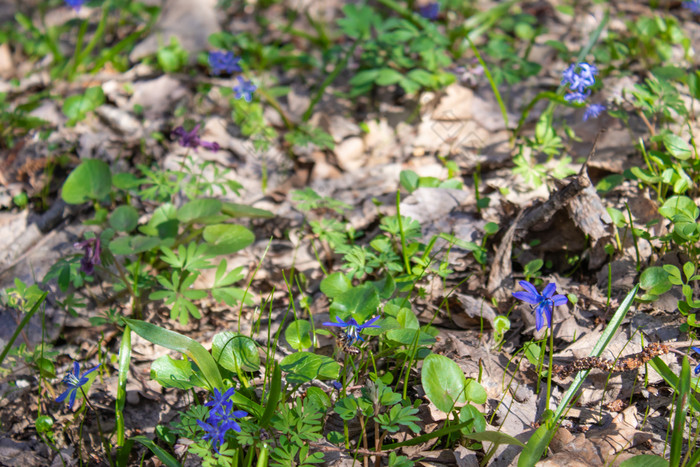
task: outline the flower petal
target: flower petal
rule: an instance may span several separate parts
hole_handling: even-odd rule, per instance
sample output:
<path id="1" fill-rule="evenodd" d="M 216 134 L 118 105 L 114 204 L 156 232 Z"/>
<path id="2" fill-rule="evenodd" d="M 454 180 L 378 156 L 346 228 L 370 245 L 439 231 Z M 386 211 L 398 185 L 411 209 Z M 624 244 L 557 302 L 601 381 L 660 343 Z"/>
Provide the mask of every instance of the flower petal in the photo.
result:
<path id="1" fill-rule="evenodd" d="M 57 403 L 60 403 L 64 401 L 72 390 L 73 389 L 68 389 L 62 393 L 56 400 Z"/>
<path id="2" fill-rule="evenodd" d="M 536 328 L 538 332 L 543 326 L 543 319 L 540 307 L 537 307 L 535 311 L 536 321 Z"/>
<path id="3" fill-rule="evenodd" d="M 540 295 L 534 285 L 527 281 L 519 281 L 519 285 L 525 289 L 530 293 L 538 296 Z"/>
<path id="4" fill-rule="evenodd" d="M 556 290 L 556 284 L 554 283 L 549 283 L 543 290 L 541 295 L 545 298 L 551 298 L 554 293 Z"/>
<path id="5" fill-rule="evenodd" d="M 693 347 L 695 346 L 691 347 L 692 349 L 693 350 L 698 353 L 700 354 L 700 347 Z"/>
<path id="6" fill-rule="evenodd" d="M 512 294 L 515 298 L 521 300 L 530 304 L 535 305 L 539 304 L 542 298 L 538 295 L 533 294 L 529 292 L 518 291 Z"/>
<path id="7" fill-rule="evenodd" d="M 554 306 L 560 306 L 565 304 L 568 303 L 568 298 L 564 295 L 558 294 L 551 297 Z"/>

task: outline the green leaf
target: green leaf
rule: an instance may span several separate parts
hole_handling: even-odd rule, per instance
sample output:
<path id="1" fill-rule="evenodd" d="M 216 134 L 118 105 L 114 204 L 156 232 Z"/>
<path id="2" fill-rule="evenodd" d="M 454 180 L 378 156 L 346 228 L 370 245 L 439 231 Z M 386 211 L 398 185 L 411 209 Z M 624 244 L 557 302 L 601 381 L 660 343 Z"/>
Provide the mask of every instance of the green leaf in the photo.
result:
<path id="1" fill-rule="evenodd" d="M 397 71 L 391 68 L 383 68 L 379 70 L 379 71 L 375 80 L 376 84 L 382 86 L 386 86 L 397 83 L 403 78 L 403 75 Z"/>
<path id="2" fill-rule="evenodd" d="M 690 391 L 690 368 L 687 356 L 684 356 L 678 385 L 676 389 L 676 398 L 674 422 L 671 438 L 671 444 L 669 465 L 680 465 L 680 461 L 682 452 L 685 425 L 687 409 L 687 402 Z"/>
<path id="3" fill-rule="evenodd" d="M 401 170 L 399 178 L 400 183 L 410 194 L 418 188 L 419 176 L 414 171 L 410 170 Z"/>
<path id="4" fill-rule="evenodd" d="M 343 320 L 347 321 L 352 315 L 360 324 L 375 315 L 380 302 L 377 290 L 372 284 L 366 283 L 356 287 L 352 288 L 340 294 L 333 302 L 330 307 L 330 319 L 334 321 L 336 316 L 340 316 Z"/>
<path id="5" fill-rule="evenodd" d="M 463 372 L 455 362 L 444 356 L 432 353 L 425 358 L 421 372 L 421 382 L 426 395 L 437 408 L 445 413 L 449 413 L 457 407 L 467 403 L 465 392 L 467 386 L 467 382 Z"/>
<path id="6" fill-rule="evenodd" d="M 352 288 L 351 280 L 342 272 L 338 271 L 338 272 L 333 273 L 323 279 L 320 285 L 320 289 L 329 299 L 335 299 L 345 292 Z"/>
<path id="7" fill-rule="evenodd" d="M 73 126 L 77 122 L 85 118 L 88 112 L 91 112 L 104 103 L 105 97 L 102 88 L 97 86 L 86 89 L 84 94 L 71 96 L 65 99 L 62 107 L 63 113 L 69 118 L 68 126 Z"/>
<path id="8" fill-rule="evenodd" d="M 532 434 L 525 447 L 520 454 L 518 461 L 518 467 L 530 467 L 535 465 L 540 459 L 550 440 L 554 433 L 554 429 L 550 427 L 550 423 L 544 423 Z"/>
<path id="9" fill-rule="evenodd" d="M 662 133 L 662 139 L 664 144 L 669 153 L 676 158 L 680 160 L 686 160 L 692 157 L 692 148 L 687 142 L 675 134 L 669 133 Z"/>
<path id="10" fill-rule="evenodd" d="M 208 385 L 209 390 L 216 388 L 224 388 L 223 380 L 216 364 L 213 358 L 202 345 L 190 338 L 147 322 L 127 318 L 123 318 L 133 331 L 143 338 L 157 345 L 173 350 L 177 351 L 189 357 L 195 362 L 202 372 Z M 251 403 L 247 399 L 243 401 Z"/>
<path id="11" fill-rule="evenodd" d="M 285 331 L 285 338 L 291 347 L 296 350 L 303 350 L 311 347 L 312 343 L 310 335 L 311 331 L 311 326 L 308 320 L 296 320 L 289 325 Z"/>
<path id="12" fill-rule="evenodd" d="M 109 250 L 116 255 L 125 255 L 136 254 L 151 250 L 160 244 L 160 239 L 153 237 L 148 237 L 140 235 L 131 236 L 121 237 L 111 241 L 109 244 Z"/>
<path id="13" fill-rule="evenodd" d="M 470 377 L 467 381 L 465 393 L 468 402 L 473 402 L 477 404 L 485 404 L 487 400 L 487 394 L 483 386 Z"/>
<path id="14" fill-rule="evenodd" d="M 436 341 L 434 337 L 424 332 L 413 329 L 392 329 L 387 331 L 386 336 L 391 341 L 408 346 L 415 344 L 419 347 L 425 346 L 429 346 L 435 343 Z M 418 333 L 418 339 L 416 344 L 416 333 Z"/>
<path id="15" fill-rule="evenodd" d="M 164 387 L 173 387 L 181 389 L 189 389 L 195 386 L 193 379 L 194 373 L 190 361 L 186 359 L 180 360 L 176 360 L 167 355 L 165 355 L 153 361 L 151 365 L 151 379 L 156 381 Z"/>
<path id="16" fill-rule="evenodd" d="M 329 357 L 318 355 L 310 352 L 302 351 L 286 356 L 280 363 L 281 369 L 287 373 L 286 380 L 291 384 L 302 384 L 317 379 L 338 379 L 340 369 L 340 365 L 334 360 Z"/>
<path id="17" fill-rule="evenodd" d="M 115 209 L 110 216 L 109 220 L 110 226 L 117 231 L 128 232 L 132 231 L 138 225 L 138 212 L 132 205 L 122 205 Z"/>
<path id="18" fill-rule="evenodd" d="M 73 170 L 67 178 L 62 189 L 62 199 L 69 204 L 81 204 L 87 201 L 100 201 L 108 196 L 112 188 L 111 173 L 109 167 L 105 162 L 95 159 L 89 159 L 84 161 Z"/>
<path id="19" fill-rule="evenodd" d="M 215 335 L 212 344 L 212 356 L 219 365 L 239 375 L 243 371 L 250 372 L 258 371 L 260 368 L 260 359 L 256 343 L 251 338 L 231 332 L 225 331 Z"/>
<path id="20" fill-rule="evenodd" d="M 669 279 L 669 273 L 662 267 L 654 266 L 646 269 L 640 276 L 640 285 L 648 294 L 655 295 L 661 295 L 671 289 L 672 285 Z"/>
<path id="21" fill-rule="evenodd" d="M 201 198 L 189 202 L 183 205 L 177 212 L 177 219 L 183 223 L 196 221 L 196 220 L 212 216 L 220 213 L 222 208 L 222 204 L 219 200 L 208 198 Z"/>
<path id="22" fill-rule="evenodd" d="M 221 212 L 233 218 L 270 218 L 275 217 L 273 213 L 269 211 L 252 207 L 247 205 L 228 202 L 223 202 Z"/>
<path id="23" fill-rule="evenodd" d="M 620 463 L 619 467 L 669 467 L 669 462 L 662 457 L 654 455 L 648 454 L 644 454 L 642 455 L 638 455 L 628 459 Z"/>
<path id="24" fill-rule="evenodd" d="M 209 246 L 207 252 L 211 255 L 223 255 L 233 253 L 247 247 L 255 241 L 255 235 L 250 230 L 243 226 L 235 224 L 216 224 L 205 227 L 203 233 L 203 237 Z"/>

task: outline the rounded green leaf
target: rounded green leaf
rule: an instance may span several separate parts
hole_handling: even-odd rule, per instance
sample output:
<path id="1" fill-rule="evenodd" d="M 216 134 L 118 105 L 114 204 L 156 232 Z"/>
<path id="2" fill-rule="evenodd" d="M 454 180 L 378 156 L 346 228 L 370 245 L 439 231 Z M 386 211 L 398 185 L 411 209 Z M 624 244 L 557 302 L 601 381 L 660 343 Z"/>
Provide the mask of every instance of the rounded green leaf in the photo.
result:
<path id="1" fill-rule="evenodd" d="M 308 320 L 296 320 L 289 325 L 285 331 L 285 338 L 291 347 L 296 350 L 300 350 L 310 348 L 312 344 L 310 333 L 311 333 L 311 326 Z"/>
<path id="2" fill-rule="evenodd" d="M 356 287 L 352 288 L 340 294 L 333 302 L 330 307 L 331 320 L 335 320 L 335 316 L 339 316 L 345 320 L 352 315 L 360 324 L 375 315 L 380 302 L 377 290 L 372 284 L 366 283 Z"/>
<path id="3" fill-rule="evenodd" d="M 203 238 L 209 245 L 207 253 L 214 255 L 223 255 L 232 253 L 240 250 L 248 246 L 254 242 L 255 238 L 254 234 L 248 228 L 235 224 L 216 224 L 205 227 L 203 234 Z"/>
<path id="4" fill-rule="evenodd" d="M 672 285 L 669 279 L 669 275 L 667 271 L 663 269 L 663 267 L 654 266 L 646 269 L 640 276 L 640 286 L 648 293 L 654 295 L 660 295 L 671 289 Z"/>
<path id="5" fill-rule="evenodd" d="M 309 400 L 318 407 L 325 411 L 329 410 L 332 404 L 329 396 L 320 388 L 312 386 L 306 389 L 306 399 Z"/>
<path id="6" fill-rule="evenodd" d="M 186 359 L 176 360 L 167 355 L 165 355 L 155 360 L 151 365 L 151 379 L 156 381 L 164 387 L 173 387 L 181 389 L 189 389 L 195 386 L 192 381 L 194 374 L 190 361 Z"/>
<path id="7" fill-rule="evenodd" d="M 424 390 L 427 396 L 439 410 L 449 414 L 456 407 L 464 405 L 467 401 L 465 392 L 467 385 L 467 381 L 462 371 L 456 363 L 450 359 L 444 356 L 436 354 L 430 354 L 425 358 L 421 372 L 421 382 Z"/>
<path id="8" fill-rule="evenodd" d="M 109 248 L 112 253 L 116 255 L 127 255 L 141 253 L 152 249 L 160 244 L 160 239 L 153 237 L 149 237 L 139 235 L 122 237 L 121 237 L 111 241 L 109 244 Z"/>
<path id="9" fill-rule="evenodd" d="M 662 136 L 663 142 L 666 148 L 671 155 L 678 159 L 682 160 L 686 160 L 692 156 L 692 148 L 685 140 L 678 136 L 674 134 L 670 133 L 664 133 Z"/>
<path id="10" fill-rule="evenodd" d="M 110 168 L 105 162 L 95 159 L 89 159 L 84 161 L 70 173 L 65 182 L 62 189 L 62 199 L 69 204 L 81 204 L 92 199 L 98 201 L 103 199 L 110 193 L 112 185 Z"/>
<path id="11" fill-rule="evenodd" d="M 467 401 L 476 403 L 477 404 L 482 404 L 486 403 L 487 399 L 487 394 L 485 390 L 482 385 L 475 380 L 471 378 L 467 380 L 465 395 L 466 394 Z"/>
<path id="12" fill-rule="evenodd" d="M 334 299 L 344 292 L 352 288 L 351 280 L 342 272 L 336 272 L 323 279 L 320 285 L 321 291 L 329 298 Z"/>
<path id="13" fill-rule="evenodd" d="M 258 350 L 254 341 L 246 336 L 236 334 L 232 332 L 222 332 L 215 335 L 212 345 L 212 355 L 219 365 L 237 374 L 242 371 L 251 372 L 259 370 L 260 366 L 260 360 Z"/>
<path id="14" fill-rule="evenodd" d="M 110 226 L 117 231 L 128 232 L 132 231 L 138 225 L 138 212 L 132 205 L 123 205 L 116 208 L 111 215 L 109 219 Z"/>

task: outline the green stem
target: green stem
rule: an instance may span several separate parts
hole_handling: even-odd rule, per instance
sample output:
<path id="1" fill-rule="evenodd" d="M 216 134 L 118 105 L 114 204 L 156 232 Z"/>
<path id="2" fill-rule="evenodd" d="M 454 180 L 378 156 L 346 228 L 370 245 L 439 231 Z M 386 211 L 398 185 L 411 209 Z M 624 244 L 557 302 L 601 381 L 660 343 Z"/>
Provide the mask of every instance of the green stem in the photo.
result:
<path id="1" fill-rule="evenodd" d="M 466 38 L 469 43 L 471 48 L 483 69 L 485 75 L 488 80 L 493 91 L 496 99 L 499 105 L 504 121 L 507 130 L 509 126 L 509 123 L 506 109 L 503 101 L 494 79 L 489 69 L 478 50 L 470 38 L 467 36 Z M 510 140 L 512 146 L 514 138 L 512 134 Z"/>
<path id="2" fill-rule="evenodd" d="M 404 264 L 407 274 L 411 275 L 411 271 L 410 262 L 408 257 L 407 250 L 405 235 L 403 227 L 400 209 L 400 190 L 397 190 L 396 197 L 396 202 L 397 220 L 400 232 L 401 240 L 402 251 L 402 255 L 404 260 Z"/>
<path id="3" fill-rule="evenodd" d="M 324 79 L 316 93 L 312 99 L 302 117 L 303 122 L 308 121 L 312 115 L 313 110 L 322 97 L 325 90 L 347 66 L 348 61 L 352 56 L 360 41 L 359 40 L 354 42 L 352 46 L 340 62 L 336 66 L 330 74 Z"/>
<path id="4" fill-rule="evenodd" d="M 553 351 L 554 345 L 553 334 L 553 327 L 550 327 L 549 330 L 550 343 L 549 354 L 549 364 L 548 369 L 547 384 L 546 401 L 545 410 L 548 410 L 550 406 L 551 388 L 552 375 L 553 361 Z"/>

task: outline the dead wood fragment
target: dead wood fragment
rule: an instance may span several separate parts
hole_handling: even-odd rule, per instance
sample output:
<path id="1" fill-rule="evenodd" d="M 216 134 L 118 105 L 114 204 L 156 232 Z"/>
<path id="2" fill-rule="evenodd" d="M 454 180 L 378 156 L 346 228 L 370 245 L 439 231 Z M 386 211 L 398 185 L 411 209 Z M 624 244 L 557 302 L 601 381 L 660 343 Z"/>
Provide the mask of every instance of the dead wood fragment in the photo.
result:
<path id="1" fill-rule="evenodd" d="M 564 378 L 575 372 L 585 370 L 598 369 L 608 372 L 623 372 L 637 369 L 652 359 L 657 356 L 666 354 L 670 351 L 668 346 L 662 343 L 652 343 L 643 348 L 641 352 L 634 354 L 620 360 L 614 361 L 597 357 L 586 357 L 577 359 L 566 365 L 554 365 L 552 369 L 553 374 Z"/>

